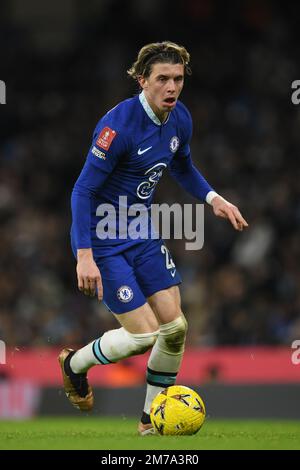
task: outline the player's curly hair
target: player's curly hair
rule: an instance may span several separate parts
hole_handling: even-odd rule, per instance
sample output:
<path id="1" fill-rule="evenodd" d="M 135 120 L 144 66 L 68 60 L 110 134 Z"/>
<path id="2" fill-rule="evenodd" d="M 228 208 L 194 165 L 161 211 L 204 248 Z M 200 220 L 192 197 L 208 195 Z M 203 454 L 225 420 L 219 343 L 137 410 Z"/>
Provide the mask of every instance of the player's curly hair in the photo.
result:
<path id="1" fill-rule="evenodd" d="M 137 59 L 132 66 L 127 72 L 133 79 L 138 80 L 138 77 L 148 78 L 151 73 L 153 64 L 158 63 L 162 63 L 183 64 L 184 66 L 185 73 L 189 75 L 191 74 L 191 69 L 189 65 L 190 59 L 190 55 L 184 47 L 169 41 L 163 41 L 165 42 L 151 43 L 146 45 L 139 51 Z"/>

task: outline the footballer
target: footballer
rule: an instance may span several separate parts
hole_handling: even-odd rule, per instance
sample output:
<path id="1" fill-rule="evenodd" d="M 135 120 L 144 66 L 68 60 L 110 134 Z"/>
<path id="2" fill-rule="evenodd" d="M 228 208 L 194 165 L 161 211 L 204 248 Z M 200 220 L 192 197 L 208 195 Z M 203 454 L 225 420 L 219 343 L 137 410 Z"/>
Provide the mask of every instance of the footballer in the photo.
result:
<path id="1" fill-rule="evenodd" d="M 117 226 L 113 237 L 98 237 L 97 225 L 99 221 L 98 207 L 104 204 L 112 206 L 118 214 L 120 196 L 127 196 L 127 206 L 141 203 L 150 208 L 157 183 L 167 168 L 178 183 L 199 201 L 210 204 L 215 215 L 228 219 L 236 230 L 241 231 L 248 226 L 239 209 L 219 195 L 209 184 L 194 165 L 191 158 L 190 143 L 192 132 L 192 118 L 187 108 L 179 99 L 184 83 L 185 75 L 190 73 L 190 56 L 185 48 L 169 41 L 145 45 L 139 52 L 138 57 L 127 73 L 139 84 L 140 90 L 139 94 L 120 103 L 102 117 L 95 128 L 92 143 L 82 170 L 72 192 L 72 223 L 71 236 L 72 248 L 77 261 L 78 289 L 87 295 L 96 296 L 102 300 L 118 321 L 120 327 L 106 332 L 79 350 L 63 349 L 59 356 L 66 395 L 74 406 L 84 412 L 93 408 L 93 393 L 87 379 L 87 372 L 92 366 L 111 364 L 133 355 L 142 354 L 151 349 L 146 372 L 147 389 L 144 407 L 137 431 L 143 436 L 154 432 L 149 416 L 151 403 L 157 393 L 174 384 L 182 361 L 187 330 L 187 322 L 181 308 L 179 285 L 182 281 L 170 253 L 162 239 L 151 237 L 151 223 L 148 237 L 134 238 L 124 235 L 121 225 Z"/>

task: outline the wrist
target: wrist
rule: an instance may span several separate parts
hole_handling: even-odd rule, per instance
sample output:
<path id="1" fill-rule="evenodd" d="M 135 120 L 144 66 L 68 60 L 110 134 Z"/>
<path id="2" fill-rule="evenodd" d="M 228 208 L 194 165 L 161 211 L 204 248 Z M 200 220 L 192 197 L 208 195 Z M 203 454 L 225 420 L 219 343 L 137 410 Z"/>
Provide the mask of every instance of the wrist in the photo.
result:
<path id="1" fill-rule="evenodd" d="M 218 196 L 220 197 L 220 196 L 217 192 L 213 191 L 209 191 L 206 196 L 206 202 L 211 205 L 212 205 L 212 202 L 214 198 Z"/>
<path id="2" fill-rule="evenodd" d="M 82 249 L 77 249 L 77 257 L 78 261 L 82 259 L 89 259 L 89 258 L 93 259 L 93 253 L 91 248 L 80 248 Z"/>

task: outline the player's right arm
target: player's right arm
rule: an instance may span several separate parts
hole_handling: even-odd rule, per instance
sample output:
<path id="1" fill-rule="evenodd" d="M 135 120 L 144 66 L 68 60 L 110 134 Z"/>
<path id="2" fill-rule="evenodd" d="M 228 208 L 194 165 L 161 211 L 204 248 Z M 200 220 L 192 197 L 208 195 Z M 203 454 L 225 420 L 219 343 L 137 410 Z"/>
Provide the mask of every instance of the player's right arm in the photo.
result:
<path id="1" fill-rule="evenodd" d="M 115 167 L 120 157 L 124 152 L 124 139 L 113 129 L 107 126 L 102 126 L 99 131 L 96 129 L 92 145 L 89 152 L 84 166 L 79 177 L 74 186 L 71 199 L 72 215 L 72 226 L 73 242 L 77 250 L 77 272 L 78 288 L 86 295 L 94 296 L 97 290 L 98 300 L 103 299 L 103 290 L 101 276 L 100 272 L 94 260 L 92 248 L 91 235 L 91 200 L 101 188 L 108 177 Z"/>

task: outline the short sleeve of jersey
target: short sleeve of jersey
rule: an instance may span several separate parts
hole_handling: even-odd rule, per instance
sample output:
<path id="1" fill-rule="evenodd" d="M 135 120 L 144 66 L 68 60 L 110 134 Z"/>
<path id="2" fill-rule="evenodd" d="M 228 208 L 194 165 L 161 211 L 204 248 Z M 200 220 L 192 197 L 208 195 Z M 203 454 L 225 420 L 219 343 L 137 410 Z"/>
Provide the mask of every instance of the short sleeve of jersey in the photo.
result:
<path id="1" fill-rule="evenodd" d="M 102 172 L 107 175 L 111 173 L 117 164 L 121 157 L 127 153 L 129 149 L 129 139 L 125 135 L 125 133 L 117 129 L 113 126 L 100 121 L 95 130 L 93 136 L 93 141 L 87 156 L 87 162 L 98 168 Z"/>

